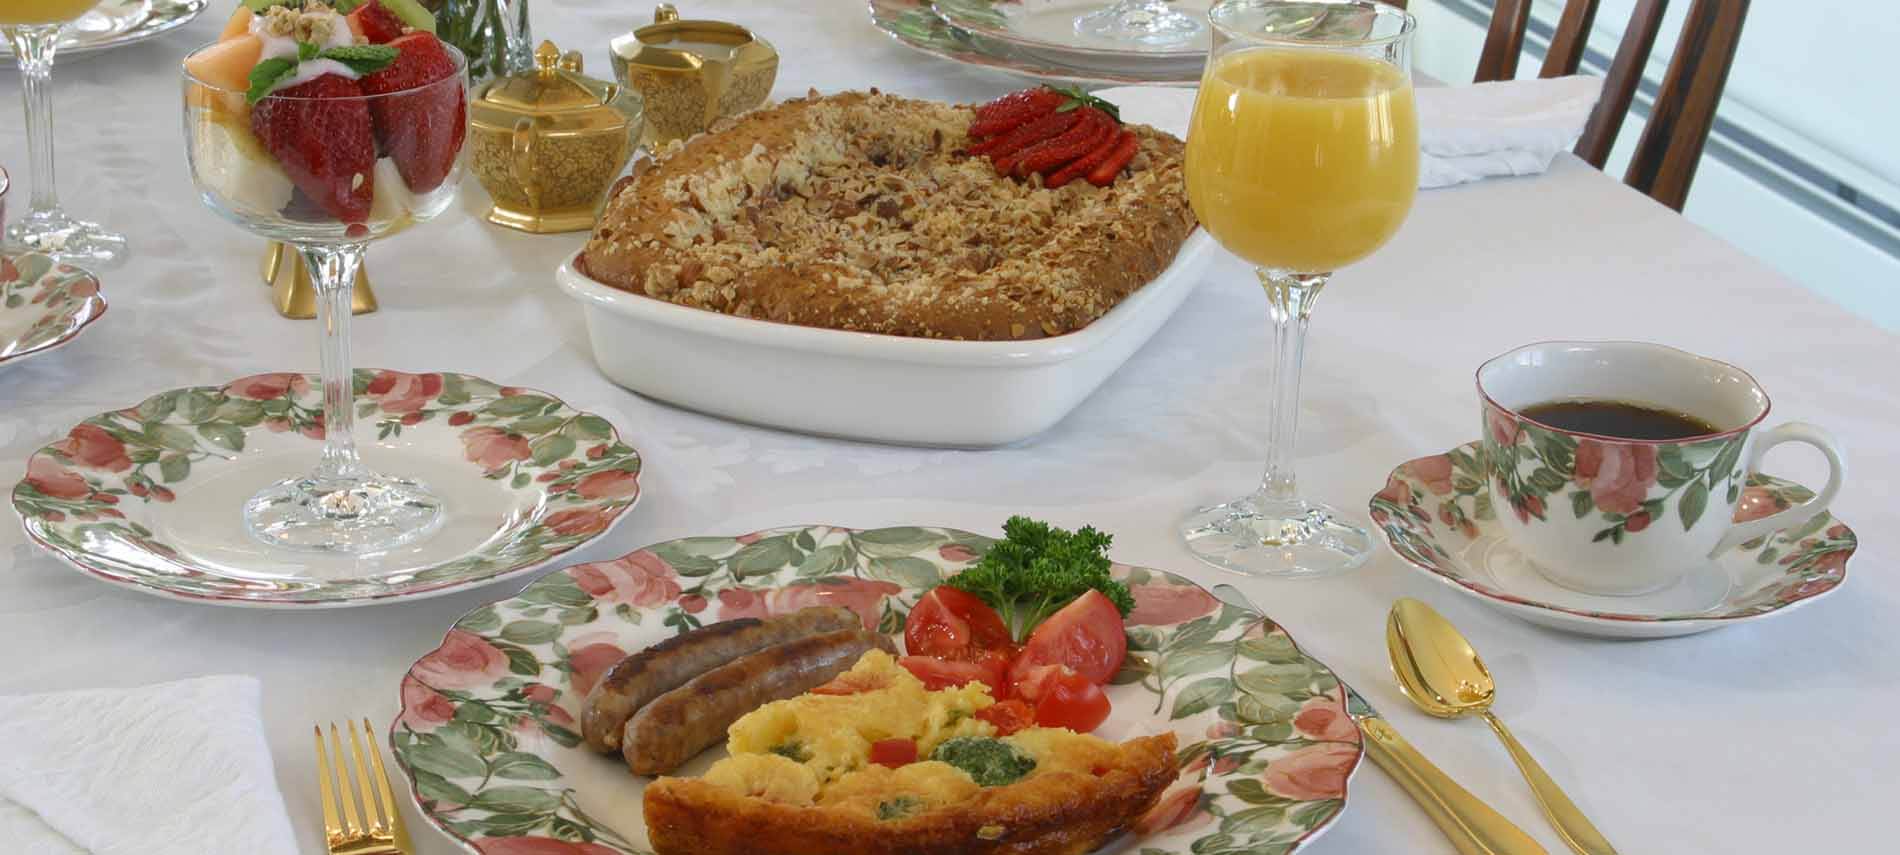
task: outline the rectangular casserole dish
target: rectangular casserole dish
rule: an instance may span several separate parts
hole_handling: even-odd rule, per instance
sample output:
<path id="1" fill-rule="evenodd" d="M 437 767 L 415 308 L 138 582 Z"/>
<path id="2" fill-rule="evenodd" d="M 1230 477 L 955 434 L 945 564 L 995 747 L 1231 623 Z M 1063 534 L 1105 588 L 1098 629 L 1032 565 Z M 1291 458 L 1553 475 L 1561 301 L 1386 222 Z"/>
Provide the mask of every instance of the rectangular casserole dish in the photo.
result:
<path id="1" fill-rule="evenodd" d="M 1166 269 L 1086 328 L 1059 336 L 1025 341 L 949 341 L 831 330 L 737 317 L 679 305 L 606 286 L 577 271 L 573 255 L 556 271 L 559 287 L 582 304 L 595 360 L 608 379 L 637 393 L 679 406 L 739 421 L 826 436 L 923 446 L 992 447 L 1025 440 L 1053 426 L 1083 401 L 1155 333 L 1200 281 L 1216 247 L 1204 230 L 1194 230 Z"/>

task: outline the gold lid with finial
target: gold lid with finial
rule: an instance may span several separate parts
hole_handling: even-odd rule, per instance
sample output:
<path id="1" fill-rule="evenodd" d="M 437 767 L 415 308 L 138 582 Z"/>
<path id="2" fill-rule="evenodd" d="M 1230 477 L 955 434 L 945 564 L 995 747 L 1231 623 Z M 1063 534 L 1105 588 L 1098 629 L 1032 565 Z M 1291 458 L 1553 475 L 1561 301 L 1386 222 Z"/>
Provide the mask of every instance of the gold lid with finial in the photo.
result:
<path id="1" fill-rule="evenodd" d="M 640 95 L 622 84 L 586 77 L 578 50 L 563 54 L 551 41 L 543 41 L 534 53 L 535 69 L 529 73 L 496 79 L 478 89 L 471 108 L 470 136 L 473 170 L 496 202 L 487 219 L 500 225 L 536 233 L 576 231 L 592 227 L 597 207 L 637 146 L 643 125 L 644 105 Z"/>

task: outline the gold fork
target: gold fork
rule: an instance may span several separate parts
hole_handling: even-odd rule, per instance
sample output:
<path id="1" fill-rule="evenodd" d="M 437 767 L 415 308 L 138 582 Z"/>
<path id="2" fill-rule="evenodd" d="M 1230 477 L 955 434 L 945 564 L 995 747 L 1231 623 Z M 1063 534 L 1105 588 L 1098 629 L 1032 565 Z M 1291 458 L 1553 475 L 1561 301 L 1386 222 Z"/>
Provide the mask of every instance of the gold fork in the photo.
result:
<path id="1" fill-rule="evenodd" d="M 327 751 L 322 726 L 314 727 L 327 848 L 330 855 L 411 855 L 414 851 L 400 814 L 396 809 L 389 780 L 369 721 L 364 718 L 359 729 L 356 722 L 348 722 L 350 753 L 346 755 L 336 724 L 331 723 Z M 365 742 L 368 746 L 366 761 Z"/>

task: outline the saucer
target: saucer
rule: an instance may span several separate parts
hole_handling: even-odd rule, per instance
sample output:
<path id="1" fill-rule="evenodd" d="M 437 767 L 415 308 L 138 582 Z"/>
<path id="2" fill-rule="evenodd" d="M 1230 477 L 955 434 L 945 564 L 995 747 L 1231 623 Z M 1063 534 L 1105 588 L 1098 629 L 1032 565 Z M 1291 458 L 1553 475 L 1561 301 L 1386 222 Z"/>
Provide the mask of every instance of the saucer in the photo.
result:
<path id="1" fill-rule="evenodd" d="M 1440 455 L 1409 461 L 1392 471 L 1385 488 L 1370 500 L 1370 515 L 1395 553 L 1430 576 L 1501 611 L 1549 628 L 1604 638 L 1660 638 L 1688 635 L 1778 614 L 1823 597 L 1840 586 L 1858 539 L 1852 530 L 1826 512 L 1801 524 L 1752 541 L 1696 568 L 1674 586 L 1651 594 L 1627 597 L 1598 596 L 1574 591 L 1552 583 L 1504 538 L 1491 505 L 1478 441 Z M 1762 517 L 1811 498 L 1813 491 L 1793 482 L 1760 474 L 1750 477 L 1736 510 L 1737 521 Z"/>
<path id="2" fill-rule="evenodd" d="M 0 365 L 5 365 L 54 350 L 74 340 L 84 328 L 103 315 L 107 307 L 99 292 L 99 281 L 91 274 L 77 267 L 57 263 L 50 257 L 35 253 L 10 254 L 0 253 Z"/>
<path id="3" fill-rule="evenodd" d="M 221 386 L 181 388 L 154 395 L 136 406 L 91 417 L 29 458 L 25 479 L 13 489 L 12 502 L 30 538 L 78 570 L 143 592 L 219 605 L 312 608 L 357 606 L 447 593 L 528 573 L 607 533 L 638 499 L 641 459 L 605 418 L 573 409 L 553 396 L 454 373 L 415 374 L 359 368 L 354 375 L 357 444 L 367 464 L 378 471 L 421 480 L 443 500 L 446 518 L 437 534 L 386 552 L 352 556 L 281 550 L 267 546 L 246 532 L 241 511 L 244 501 L 267 484 L 309 471 L 322 451 L 322 384 L 316 375 L 277 373 L 243 377 Z"/>

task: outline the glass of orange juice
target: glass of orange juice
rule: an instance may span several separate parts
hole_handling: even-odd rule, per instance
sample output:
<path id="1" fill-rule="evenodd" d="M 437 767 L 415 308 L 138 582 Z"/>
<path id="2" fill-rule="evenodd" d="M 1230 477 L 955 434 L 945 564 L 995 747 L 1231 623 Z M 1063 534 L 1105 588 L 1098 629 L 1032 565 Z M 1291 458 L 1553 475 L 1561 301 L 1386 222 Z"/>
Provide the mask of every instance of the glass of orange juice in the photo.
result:
<path id="1" fill-rule="evenodd" d="M 1374 549 L 1368 532 L 1326 505 L 1301 497 L 1294 470 L 1300 379 L 1305 334 L 1313 304 L 1336 270 L 1368 257 L 1395 235 L 1410 211 L 1418 179 L 1419 146 L 1408 50 L 1416 20 L 1400 9 L 1370 0 L 1222 0 L 1208 12 L 1214 38 L 1188 134 L 1185 172 L 1192 206 L 1201 224 L 1222 246 L 1255 266 L 1270 303 L 1275 357 L 1266 471 L 1261 486 L 1248 497 L 1193 511 L 1179 528 L 1190 550 L 1209 564 L 1250 575 L 1309 576 L 1352 569 L 1364 562 Z"/>
<path id="2" fill-rule="evenodd" d="M 7 37 L 21 71 L 30 167 L 29 178 L 31 193 L 28 211 L 5 227 L 3 242 L 7 247 L 45 253 L 63 261 L 107 267 L 122 260 L 127 246 L 124 236 L 67 215 L 59 204 L 55 188 L 50 75 L 60 28 L 88 12 L 99 0 L 0 0 L 0 33 Z"/>

